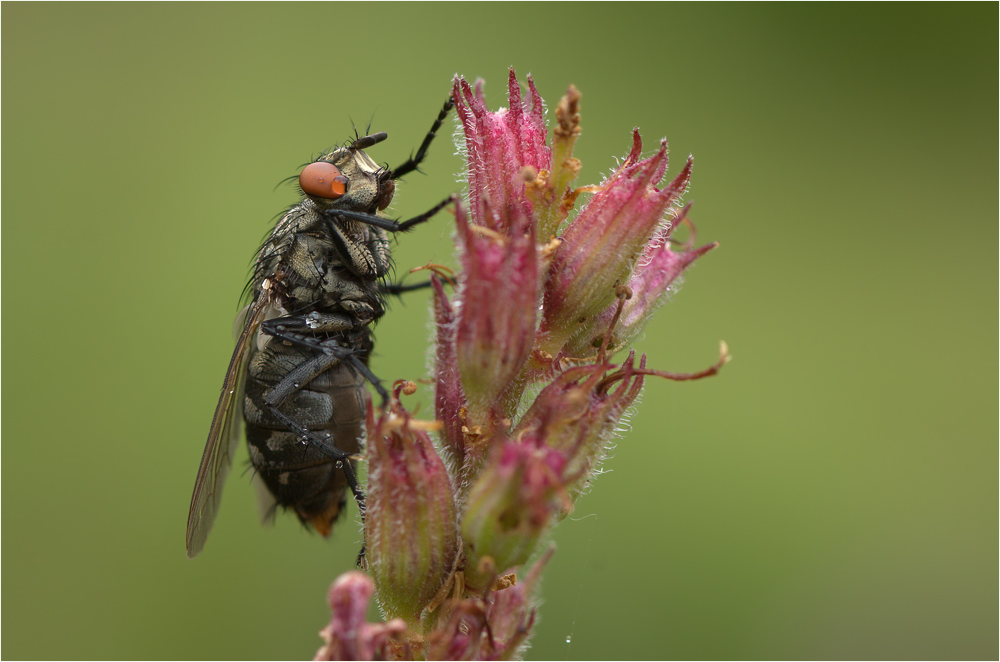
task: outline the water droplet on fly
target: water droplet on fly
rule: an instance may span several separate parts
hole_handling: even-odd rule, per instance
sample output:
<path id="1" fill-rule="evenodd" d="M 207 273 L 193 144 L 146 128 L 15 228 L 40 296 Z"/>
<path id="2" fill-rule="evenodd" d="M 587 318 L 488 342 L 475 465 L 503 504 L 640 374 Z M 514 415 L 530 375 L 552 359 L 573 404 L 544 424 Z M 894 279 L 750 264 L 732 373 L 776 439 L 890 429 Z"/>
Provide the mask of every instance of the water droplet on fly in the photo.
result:
<path id="1" fill-rule="evenodd" d="M 569 644 L 571 643 L 571 635 L 567 635 L 565 639 L 566 643 Z"/>
<path id="2" fill-rule="evenodd" d="M 343 468 L 343 462 L 338 460 L 335 464 L 336 468 L 339 469 Z"/>

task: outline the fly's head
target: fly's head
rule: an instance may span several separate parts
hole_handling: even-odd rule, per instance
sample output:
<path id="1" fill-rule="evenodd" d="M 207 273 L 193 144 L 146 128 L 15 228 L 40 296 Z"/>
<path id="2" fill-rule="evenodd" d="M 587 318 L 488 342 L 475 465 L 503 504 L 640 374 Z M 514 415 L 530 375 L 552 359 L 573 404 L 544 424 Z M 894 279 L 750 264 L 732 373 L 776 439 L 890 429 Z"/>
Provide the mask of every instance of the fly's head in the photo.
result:
<path id="1" fill-rule="evenodd" d="M 305 167 L 299 175 L 299 184 L 303 194 L 323 209 L 341 209 L 360 212 L 371 213 L 385 209 L 391 202 L 395 187 L 391 172 L 379 166 L 363 150 L 385 139 L 387 134 L 382 132 L 359 138 L 350 145 L 333 150 Z"/>

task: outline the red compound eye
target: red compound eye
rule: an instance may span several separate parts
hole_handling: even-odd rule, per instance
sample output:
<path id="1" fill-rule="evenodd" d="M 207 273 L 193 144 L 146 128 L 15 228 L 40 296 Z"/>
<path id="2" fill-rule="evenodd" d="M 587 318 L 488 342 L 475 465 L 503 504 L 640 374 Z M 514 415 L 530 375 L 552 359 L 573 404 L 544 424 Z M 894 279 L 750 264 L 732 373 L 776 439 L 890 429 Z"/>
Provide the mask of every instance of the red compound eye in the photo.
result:
<path id="1" fill-rule="evenodd" d="M 330 199 L 336 199 L 343 195 L 346 190 L 347 177 L 343 176 L 337 167 L 329 162 L 313 162 L 304 168 L 299 177 L 299 184 L 303 191 L 310 195 Z"/>

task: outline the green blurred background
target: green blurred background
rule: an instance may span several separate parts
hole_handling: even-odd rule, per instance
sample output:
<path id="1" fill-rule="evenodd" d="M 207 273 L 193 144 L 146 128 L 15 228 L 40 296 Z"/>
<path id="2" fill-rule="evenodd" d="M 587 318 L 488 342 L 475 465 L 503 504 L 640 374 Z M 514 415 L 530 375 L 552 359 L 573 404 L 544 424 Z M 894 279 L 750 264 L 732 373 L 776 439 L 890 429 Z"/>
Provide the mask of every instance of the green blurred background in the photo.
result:
<path id="1" fill-rule="evenodd" d="M 533 75 L 551 110 L 570 82 L 583 91 L 582 184 L 597 182 L 629 148 L 631 127 L 641 126 L 648 147 L 669 136 L 676 170 L 689 152 L 697 157 L 691 194 L 701 239 L 723 244 L 691 269 L 684 287 L 636 344 L 662 370 L 695 371 L 714 362 L 718 340 L 728 340 L 734 359 L 718 377 L 694 383 L 648 382 L 638 414 L 595 487 L 558 530 L 530 658 L 996 658 L 998 654 L 997 367 L 997 5 L 747 5 L 14 4 L 2 5 L 4 212 L 2 266 L 6 345 L 2 465 L 4 658 L 301 658 L 313 655 L 327 617 L 325 590 L 358 551 L 358 530 L 347 524 L 331 543 L 303 531 L 292 515 L 261 529 L 247 476 L 233 472 L 215 529 L 202 557 L 185 559 L 183 533 L 191 488 L 232 345 L 230 330 L 250 259 L 276 213 L 295 199 L 293 186 L 274 187 L 313 155 L 351 136 L 351 121 L 391 135 L 371 155 L 397 164 L 418 144 L 448 93 L 453 73 L 485 78 L 491 107 L 504 106 L 507 66 Z M 388 379 L 424 377 L 428 297 L 419 292 L 395 307 L 379 327 L 374 371 Z M 416 214 L 456 189 L 461 164 L 447 138 L 436 144 L 423 170 L 399 186 L 396 214 Z M 450 227 L 441 218 L 398 242 L 398 269 L 451 258 Z"/>

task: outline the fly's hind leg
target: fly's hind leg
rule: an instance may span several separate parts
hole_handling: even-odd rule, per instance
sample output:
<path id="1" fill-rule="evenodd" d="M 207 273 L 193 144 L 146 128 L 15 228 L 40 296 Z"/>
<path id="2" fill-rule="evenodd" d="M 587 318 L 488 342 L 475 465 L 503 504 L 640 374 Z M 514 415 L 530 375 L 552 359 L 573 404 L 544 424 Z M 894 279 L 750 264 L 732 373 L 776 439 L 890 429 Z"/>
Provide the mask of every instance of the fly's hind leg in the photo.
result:
<path id="1" fill-rule="evenodd" d="M 290 395 L 299 390 L 313 378 L 323 371 L 339 363 L 340 359 L 328 354 L 322 353 L 291 372 L 276 385 L 265 397 L 264 403 L 270 414 L 290 431 L 298 436 L 303 443 L 308 443 L 321 450 L 333 460 L 337 469 L 343 471 L 347 483 L 358 507 L 361 521 L 365 522 L 366 512 L 366 497 L 360 486 L 352 461 L 352 456 L 335 445 L 329 432 L 318 433 L 303 426 L 280 410 L 279 405 Z M 365 547 L 363 544 L 356 561 L 357 567 L 364 567 L 365 559 Z"/>
<path id="2" fill-rule="evenodd" d="M 358 506 L 363 521 L 365 514 L 365 496 L 360 487 L 353 467 L 351 463 L 352 456 L 340 449 L 331 442 L 331 437 L 328 432 L 324 438 L 315 432 L 304 427 L 297 422 L 280 411 L 277 405 L 266 403 L 269 412 L 289 430 L 297 435 L 305 443 L 311 443 L 329 455 L 335 462 L 337 467 L 343 471 L 350 489 Z"/>
<path id="3" fill-rule="evenodd" d="M 331 366 L 339 362 L 345 362 L 367 380 L 377 392 L 382 400 L 383 409 L 388 408 L 389 394 L 378 377 L 374 375 L 362 359 L 368 351 L 343 346 L 336 338 L 323 340 L 310 335 L 297 333 L 287 328 L 282 322 L 282 318 L 277 318 L 261 323 L 261 329 L 265 334 L 294 345 L 311 348 L 327 356 Z M 313 364 L 314 359 L 301 366 L 300 369 Z"/>

